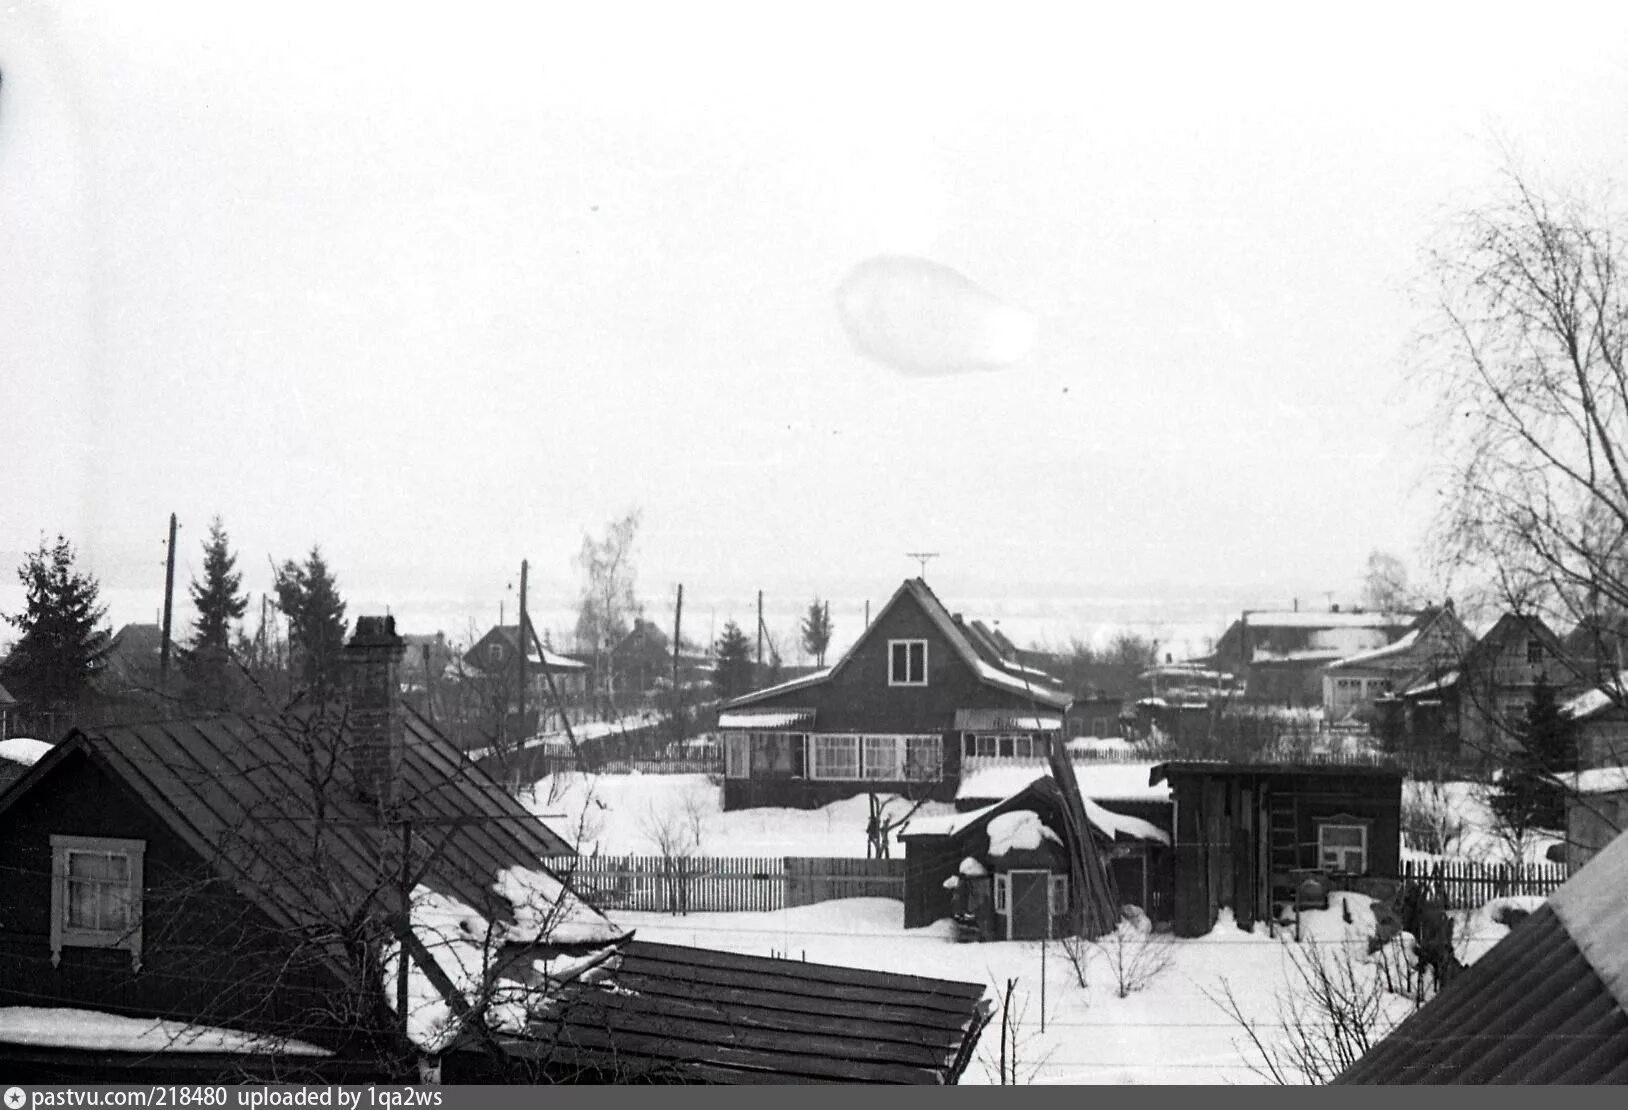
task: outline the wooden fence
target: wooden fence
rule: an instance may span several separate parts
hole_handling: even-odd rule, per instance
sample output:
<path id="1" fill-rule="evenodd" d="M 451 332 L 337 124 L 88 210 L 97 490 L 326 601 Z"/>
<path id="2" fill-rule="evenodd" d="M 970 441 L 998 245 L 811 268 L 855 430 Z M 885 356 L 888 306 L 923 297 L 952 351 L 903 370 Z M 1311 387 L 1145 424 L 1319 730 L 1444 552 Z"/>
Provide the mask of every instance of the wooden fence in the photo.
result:
<path id="1" fill-rule="evenodd" d="M 1439 891 L 1445 897 L 1447 909 L 1473 909 L 1499 897 L 1519 895 L 1547 896 L 1567 880 L 1567 868 L 1564 864 L 1492 865 L 1466 861 L 1446 861 L 1436 862 L 1405 860 L 1402 864 L 1402 881 L 1425 884 Z"/>
<path id="2" fill-rule="evenodd" d="M 903 859 L 872 860 L 845 858 L 753 857 L 576 856 L 550 858 L 549 865 L 599 908 L 677 913 L 704 912 L 769 911 L 843 898 L 876 897 L 903 899 L 905 866 Z"/>

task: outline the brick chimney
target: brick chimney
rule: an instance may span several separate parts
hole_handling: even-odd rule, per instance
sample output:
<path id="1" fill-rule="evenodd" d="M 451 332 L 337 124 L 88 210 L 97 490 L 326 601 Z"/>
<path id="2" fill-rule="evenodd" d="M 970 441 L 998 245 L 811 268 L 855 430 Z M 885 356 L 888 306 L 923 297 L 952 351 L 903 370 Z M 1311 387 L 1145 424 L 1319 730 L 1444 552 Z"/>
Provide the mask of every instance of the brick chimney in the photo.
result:
<path id="1" fill-rule="evenodd" d="M 348 721 L 350 732 L 352 769 L 359 797 L 387 806 L 396 801 L 405 749 L 405 728 L 399 692 L 398 668 L 405 653 L 405 641 L 396 634 L 393 616 L 358 616 L 353 636 L 345 648 L 349 700 Z"/>

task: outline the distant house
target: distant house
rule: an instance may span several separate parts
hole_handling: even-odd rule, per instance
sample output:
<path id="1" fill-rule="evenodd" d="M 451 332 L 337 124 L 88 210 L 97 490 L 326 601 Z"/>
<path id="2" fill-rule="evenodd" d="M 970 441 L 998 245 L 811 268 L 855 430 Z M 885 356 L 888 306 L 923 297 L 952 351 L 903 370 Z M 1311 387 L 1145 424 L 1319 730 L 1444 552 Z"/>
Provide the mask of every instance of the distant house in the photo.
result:
<path id="1" fill-rule="evenodd" d="M 556 693 L 569 713 L 583 705 L 589 666 L 578 659 L 544 648 L 540 654 L 535 642 L 528 637 L 525 649 L 528 709 L 542 714 L 544 721 L 539 727 L 547 727 L 547 721 L 561 710 L 552 699 Z M 494 626 L 464 652 L 462 662 L 467 671 L 486 679 L 504 684 L 504 689 L 513 690 L 517 697 L 522 654 L 519 622 L 515 624 Z"/>
<path id="2" fill-rule="evenodd" d="M 1199 936 L 1211 931 L 1222 908 L 1231 908 L 1240 927 L 1247 928 L 1255 921 L 1276 921 L 1282 906 L 1294 903 L 1298 884 L 1314 872 L 1354 886 L 1395 880 L 1399 874 L 1402 770 L 1381 767 L 1291 764 L 1232 764 L 1179 761 L 1153 767 L 1149 781 L 1170 783 L 1174 801 L 1174 929 L 1178 936 Z"/>
<path id="3" fill-rule="evenodd" d="M 1293 706 L 1319 706 L 1323 700 L 1322 667 L 1359 653 L 1389 646 L 1405 636 L 1418 616 L 1410 612 L 1367 612 L 1360 610 L 1341 611 L 1337 607 L 1328 611 L 1245 611 L 1224 633 L 1207 663 L 1216 670 L 1236 675 L 1239 694 L 1246 700 Z"/>
<path id="4" fill-rule="evenodd" d="M 1566 786 L 1566 836 L 1564 844 L 1565 860 L 1569 874 L 1574 874 L 1591 860 L 1628 828 L 1628 765 L 1619 765 L 1593 768 L 1562 776 Z"/>
<path id="5" fill-rule="evenodd" d="M 133 623 L 122 626 L 112 637 L 110 647 L 95 680 L 97 687 L 108 695 L 145 694 L 159 691 L 163 685 L 163 632 L 160 625 Z M 184 650 L 171 639 L 169 655 L 169 679 L 172 685 L 185 681 L 181 672 L 181 657 Z"/>
<path id="6" fill-rule="evenodd" d="M 1322 704 L 1326 721 L 1337 722 L 1374 708 L 1377 700 L 1396 691 L 1407 678 L 1422 671 L 1442 672 L 1457 665 L 1475 638 L 1459 619 L 1450 599 L 1444 605 L 1428 607 L 1416 616 L 1407 631 L 1396 641 L 1349 655 L 1322 667 Z"/>
<path id="7" fill-rule="evenodd" d="M 1491 760 L 1514 746 L 1524 726 L 1534 689 L 1540 679 L 1551 684 L 1561 696 L 1577 691 L 1576 668 L 1554 631 L 1538 616 L 1506 613 L 1455 662 L 1435 659 L 1400 682 L 1396 696 L 1402 715 L 1400 731 L 1407 749 Z"/>
<path id="8" fill-rule="evenodd" d="M 953 915 L 968 935 L 980 940 L 1020 940 L 1065 935 L 1071 900 L 1062 792 L 1049 775 L 1040 775 L 1005 799 L 968 813 L 913 820 L 900 836 L 906 848 L 905 928 L 920 927 Z M 1134 904 L 1146 908 L 1156 903 L 1168 859 L 1159 853 L 1169 842 L 1168 832 L 1144 820 L 1109 811 L 1088 798 L 1085 805 L 1097 856 L 1107 862 L 1114 881 L 1115 905 Z"/>
<path id="9" fill-rule="evenodd" d="M 1336 1084 L 1422 1084 L 1571 1085 L 1628 1083 L 1628 899 L 1628 837 L 1618 837 L 1494 946 L 1335 1078 Z"/>
<path id="10" fill-rule="evenodd" d="M 1071 700 L 1052 677 L 1000 654 L 998 642 L 972 631 L 918 578 L 904 581 L 864 632 L 834 665 L 812 674 L 726 701 L 718 709 L 726 756 L 725 809 L 769 805 L 813 808 L 838 799 L 874 791 L 951 800 L 965 759 L 1044 756 L 1061 733 L 1063 715 Z"/>
<path id="11" fill-rule="evenodd" d="M 0 795 L 0 973 L 0 1073 L 19 1082 L 413 1081 L 427 1068 L 448 1082 L 772 1081 L 955 1082 L 989 1017 L 982 986 L 637 941 L 585 902 L 544 860 L 572 854 L 569 846 L 473 765 L 398 696 L 402 643 L 390 618 L 361 617 L 347 650 L 349 705 L 263 722 L 229 715 L 73 732 Z M 86 1047 L 84 1028 L 112 1028 L 123 1018 L 207 1035 Z"/>
<path id="12" fill-rule="evenodd" d="M 11 736 L 15 726 L 15 722 L 20 706 L 18 700 L 0 684 L 0 742 Z"/>
<path id="13" fill-rule="evenodd" d="M 1562 706 L 1562 712 L 1574 722 L 1575 736 L 1579 769 L 1628 766 L 1628 671 L 1620 671 L 1568 699 Z"/>

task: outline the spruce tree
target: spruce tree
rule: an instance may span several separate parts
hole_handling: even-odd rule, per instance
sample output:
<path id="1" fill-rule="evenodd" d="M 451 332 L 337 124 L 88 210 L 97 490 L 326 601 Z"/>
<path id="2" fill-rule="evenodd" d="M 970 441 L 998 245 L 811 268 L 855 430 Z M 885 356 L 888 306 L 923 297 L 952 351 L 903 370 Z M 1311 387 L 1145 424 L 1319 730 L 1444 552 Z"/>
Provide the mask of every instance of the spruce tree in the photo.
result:
<path id="1" fill-rule="evenodd" d="M 751 654 L 751 643 L 733 619 L 727 621 L 723 632 L 715 646 L 715 668 L 713 683 L 716 692 L 720 699 L 728 699 L 748 692 L 752 682 L 754 666 Z"/>
<path id="2" fill-rule="evenodd" d="M 6 616 L 7 621 L 21 631 L 21 638 L 4 664 L 4 673 L 28 699 L 54 709 L 72 705 L 88 694 L 90 681 L 111 649 L 110 639 L 99 630 L 106 611 L 99 603 L 99 584 L 93 575 L 75 570 L 75 550 L 60 534 L 50 547 L 42 538 L 38 549 L 26 556 L 17 573 L 26 591 L 26 607 L 22 614 Z"/>
<path id="3" fill-rule="evenodd" d="M 1534 685 L 1519 748 L 1510 756 L 1491 801 L 1493 810 L 1506 829 L 1518 840 L 1525 830 L 1540 829 L 1555 831 L 1565 828 L 1565 789 L 1556 776 L 1576 770 L 1575 728 L 1572 720 L 1561 711 L 1556 689 L 1541 676 Z"/>
<path id="4" fill-rule="evenodd" d="M 278 570 L 276 585 L 279 607 L 289 619 L 289 643 L 294 669 L 307 689 L 321 699 L 338 692 L 342 683 L 342 650 L 346 632 L 345 605 L 338 592 L 336 583 L 317 546 L 313 546 L 303 566 L 289 560 Z"/>
<path id="5" fill-rule="evenodd" d="M 201 583 L 195 579 L 189 588 L 198 615 L 194 625 L 194 633 L 186 661 L 188 674 L 206 703 L 218 708 L 225 708 L 230 699 L 233 673 L 232 658 L 232 625 L 244 616 L 248 598 L 241 593 L 241 574 L 235 570 L 236 559 L 230 550 L 228 538 L 220 518 L 216 517 L 211 524 L 210 535 L 204 546 L 204 577 Z"/>
<path id="6" fill-rule="evenodd" d="M 801 636 L 803 649 L 816 660 L 816 665 L 823 667 L 827 651 L 832 637 L 833 627 L 830 620 L 828 604 L 816 597 L 812 602 L 801 625 Z"/>

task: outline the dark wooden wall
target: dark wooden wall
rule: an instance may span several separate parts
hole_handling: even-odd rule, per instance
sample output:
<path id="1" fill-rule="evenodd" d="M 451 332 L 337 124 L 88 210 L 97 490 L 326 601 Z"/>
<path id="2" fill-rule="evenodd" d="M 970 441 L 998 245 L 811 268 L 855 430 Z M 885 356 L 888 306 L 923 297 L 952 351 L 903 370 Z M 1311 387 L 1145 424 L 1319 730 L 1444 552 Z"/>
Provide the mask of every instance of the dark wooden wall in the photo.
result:
<path id="1" fill-rule="evenodd" d="M 262 913 L 228 886 L 212 879 L 205 866 L 129 789 L 81 753 L 74 753 L 0 816 L 0 1002 L 0 1006 L 64 1006 L 212 1024 L 293 1037 L 330 1047 L 344 1040 L 341 1030 L 313 1016 L 335 1001 L 335 979 L 306 956 L 284 965 L 290 953 L 279 950 L 279 932 Z M 145 840 L 143 945 L 140 971 L 132 970 L 131 954 L 123 949 L 63 947 L 60 966 L 53 966 L 50 939 L 52 853 L 49 838 L 56 834 Z"/>

